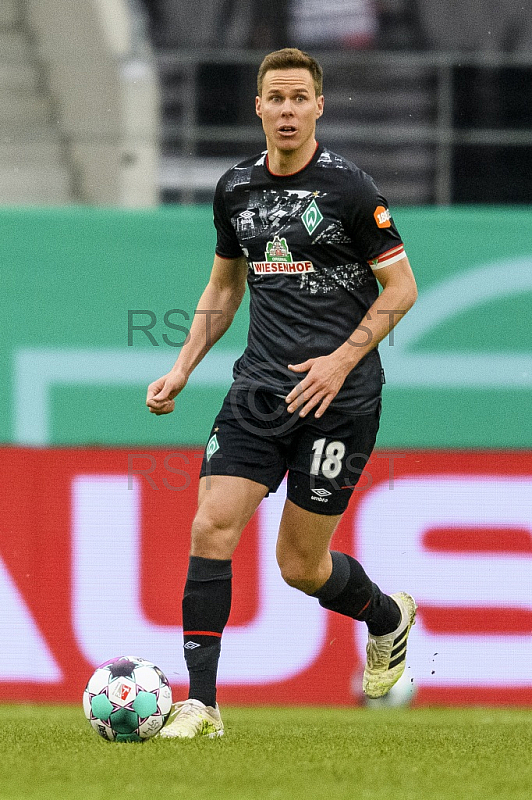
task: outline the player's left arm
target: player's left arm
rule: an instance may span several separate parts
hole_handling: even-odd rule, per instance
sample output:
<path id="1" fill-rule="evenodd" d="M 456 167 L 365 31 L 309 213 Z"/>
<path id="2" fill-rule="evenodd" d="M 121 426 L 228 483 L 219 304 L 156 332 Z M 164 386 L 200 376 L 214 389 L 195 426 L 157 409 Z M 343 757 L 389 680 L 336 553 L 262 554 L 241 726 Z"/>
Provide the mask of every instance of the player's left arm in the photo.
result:
<path id="1" fill-rule="evenodd" d="M 355 350 L 356 354 L 351 353 L 351 359 L 347 358 L 352 364 L 351 369 L 371 350 L 377 346 L 389 333 L 414 304 L 417 298 L 417 288 L 415 280 L 407 255 L 389 266 L 377 269 L 373 272 L 382 287 L 382 291 L 350 338 L 338 349 L 341 351 L 350 346 Z"/>
<path id="2" fill-rule="evenodd" d="M 318 405 L 315 417 L 321 417 L 340 389 L 349 373 L 363 357 L 380 343 L 414 304 L 417 297 L 416 282 L 407 257 L 405 256 L 393 264 L 375 270 L 375 274 L 382 287 L 381 293 L 347 341 L 329 355 L 311 359 L 296 365 L 288 365 L 293 372 L 307 372 L 306 376 L 286 397 L 289 413 L 301 407 L 300 416 L 305 416 Z"/>

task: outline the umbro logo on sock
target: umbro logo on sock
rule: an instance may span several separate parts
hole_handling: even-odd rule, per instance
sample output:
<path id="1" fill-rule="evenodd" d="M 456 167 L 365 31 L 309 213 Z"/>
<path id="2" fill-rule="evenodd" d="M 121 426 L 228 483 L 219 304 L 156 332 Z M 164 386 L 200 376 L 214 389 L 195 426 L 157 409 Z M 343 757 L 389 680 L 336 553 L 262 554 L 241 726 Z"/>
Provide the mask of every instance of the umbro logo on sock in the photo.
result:
<path id="1" fill-rule="evenodd" d="M 188 641 L 185 645 L 184 643 L 184 648 L 187 649 L 191 650 L 202 646 L 198 642 Z"/>

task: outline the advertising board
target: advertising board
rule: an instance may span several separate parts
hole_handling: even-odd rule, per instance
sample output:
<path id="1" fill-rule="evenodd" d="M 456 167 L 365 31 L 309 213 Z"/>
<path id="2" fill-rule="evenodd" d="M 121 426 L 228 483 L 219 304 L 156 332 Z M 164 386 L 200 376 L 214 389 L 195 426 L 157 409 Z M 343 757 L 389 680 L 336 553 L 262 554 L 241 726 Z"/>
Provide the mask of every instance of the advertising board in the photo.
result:
<path id="1" fill-rule="evenodd" d="M 97 664 L 119 655 L 138 655 L 157 662 L 173 683 L 176 699 L 186 691 L 187 677 L 182 654 L 180 600 L 187 568 L 189 527 L 195 511 L 200 452 L 196 449 L 113 448 L 5 448 L 0 451 L 5 478 L 0 485 L 0 700 L 79 701 L 86 681 Z M 532 597 L 529 589 L 532 563 L 532 453 L 506 451 L 380 450 L 373 454 L 334 537 L 333 547 L 358 557 L 372 578 L 386 591 L 408 590 L 416 597 L 420 609 L 409 647 L 408 673 L 417 688 L 417 704 L 512 703 L 532 705 Z M 283 487 L 264 501 L 244 533 L 234 559 L 234 602 L 222 649 L 219 698 L 224 703 L 356 704 L 360 701 L 359 688 L 365 648 L 365 626 L 322 609 L 317 602 L 282 583 L 275 560 L 275 536 L 284 500 Z"/>
<path id="2" fill-rule="evenodd" d="M 232 365 L 245 347 L 248 317 L 246 297 L 229 330 L 192 375 L 179 401 L 179 413 L 163 421 L 145 413 L 146 386 L 171 368 L 182 347 L 211 268 L 215 242 L 211 207 L 178 206 L 147 211 L 75 208 L 65 209 L 0 209 L 0 244 L 2 343 L 0 358 L 0 443 L 39 446 L 128 446 L 132 442 L 149 446 L 203 446 L 231 379 Z M 419 299 L 414 307 L 379 347 L 386 375 L 378 446 L 397 448 L 532 448 L 532 326 L 532 215 L 527 207 L 400 208 L 393 212 L 419 285 Z"/>

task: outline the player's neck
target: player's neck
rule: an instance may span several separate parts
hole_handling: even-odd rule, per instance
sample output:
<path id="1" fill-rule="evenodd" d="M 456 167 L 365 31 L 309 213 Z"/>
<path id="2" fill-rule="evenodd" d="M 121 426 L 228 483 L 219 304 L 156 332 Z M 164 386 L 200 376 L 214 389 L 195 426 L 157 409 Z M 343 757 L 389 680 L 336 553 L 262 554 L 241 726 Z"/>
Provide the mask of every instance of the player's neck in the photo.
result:
<path id="1" fill-rule="evenodd" d="M 312 140 L 303 148 L 292 151 L 283 151 L 273 146 L 268 145 L 267 162 L 267 167 L 270 172 L 275 175 L 285 176 L 299 172 L 312 160 L 318 146 L 317 140 Z"/>

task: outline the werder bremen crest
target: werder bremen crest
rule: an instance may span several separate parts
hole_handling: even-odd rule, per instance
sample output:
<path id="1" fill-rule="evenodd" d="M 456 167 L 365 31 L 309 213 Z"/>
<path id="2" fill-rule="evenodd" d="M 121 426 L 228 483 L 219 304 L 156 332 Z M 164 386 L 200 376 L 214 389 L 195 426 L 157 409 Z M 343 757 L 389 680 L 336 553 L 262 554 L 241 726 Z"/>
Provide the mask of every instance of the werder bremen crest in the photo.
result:
<path id="1" fill-rule="evenodd" d="M 288 248 L 288 246 L 285 238 L 281 238 L 276 235 L 273 240 L 268 242 L 266 248 L 265 255 L 267 262 L 292 262 L 292 255 Z"/>
<path id="2" fill-rule="evenodd" d="M 206 456 L 208 462 L 211 458 L 220 448 L 216 434 L 214 434 L 209 440 L 206 449 Z"/>
<path id="3" fill-rule="evenodd" d="M 323 217 L 315 200 L 312 201 L 303 214 L 301 218 L 308 233 L 311 235 L 323 219 Z"/>

